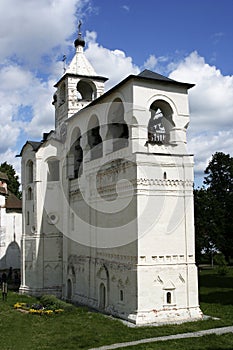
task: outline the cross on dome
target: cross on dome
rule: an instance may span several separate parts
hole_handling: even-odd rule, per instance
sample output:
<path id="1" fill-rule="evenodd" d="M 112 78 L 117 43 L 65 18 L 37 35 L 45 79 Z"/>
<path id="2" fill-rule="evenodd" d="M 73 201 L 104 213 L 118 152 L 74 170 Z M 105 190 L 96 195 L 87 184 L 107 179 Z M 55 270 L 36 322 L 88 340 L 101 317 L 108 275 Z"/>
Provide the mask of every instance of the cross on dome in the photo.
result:
<path id="1" fill-rule="evenodd" d="M 78 25 L 78 38 L 74 41 L 74 45 L 76 49 L 79 46 L 85 47 L 83 46 L 85 46 L 85 42 L 83 38 L 82 39 L 81 27 L 82 23 L 81 20 L 79 20 Z"/>

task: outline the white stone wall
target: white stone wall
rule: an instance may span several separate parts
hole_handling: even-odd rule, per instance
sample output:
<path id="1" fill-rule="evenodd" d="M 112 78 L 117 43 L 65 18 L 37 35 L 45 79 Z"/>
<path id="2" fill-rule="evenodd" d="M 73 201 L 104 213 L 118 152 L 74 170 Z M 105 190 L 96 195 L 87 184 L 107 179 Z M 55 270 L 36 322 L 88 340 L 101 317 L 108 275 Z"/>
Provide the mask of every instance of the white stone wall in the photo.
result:
<path id="1" fill-rule="evenodd" d="M 20 269 L 20 246 L 22 231 L 22 213 L 12 212 L 7 213 L 5 207 L 5 196 L 0 196 L 1 200 L 0 209 L 0 269 L 8 269 L 11 267 L 14 269 Z"/>
<path id="2" fill-rule="evenodd" d="M 61 78 L 66 82 L 65 95 L 65 102 L 59 105 L 59 98 L 55 104 L 56 114 L 56 131 L 35 153 L 29 145 L 23 151 L 22 169 L 24 198 L 23 279 L 21 291 L 37 294 L 51 292 L 75 302 L 86 304 L 105 312 L 122 317 L 138 324 L 196 319 L 201 317 L 198 302 L 197 273 L 195 265 L 194 245 L 193 198 L 193 158 L 186 153 L 186 131 L 189 121 L 187 88 L 160 82 L 131 79 L 106 95 L 98 102 L 82 110 L 80 105 L 75 96 L 76 85 L 80 77 L 65 76 Z M 112 101 L 121 101 L 122 121 L 127 123 L 129 132 L 128 145 L 114 151 L 109 124 L 117 122 Z M 164 121 L 169 142 L 163 143 L 149 142 L 148 133 L 148 126 L 151 116 L 150 108 L 155 105 L 164 111 Z M 99 136 L 102 140 L 102 156 L 96 159 L 92 159 L 89 128 L 93 128 L 93 122 L 98 128 Z M 74 172 L 74 143 L 78 137 L 83 153 L 82 173 L 77 177 Z M 48 181 L 48 162 L 54 158 L 59 160 L 60 180 Z M 27 182 L 27 161 L 32 159 L 34 168 L 32 184 Z M 60 133 L 60 124 L 65 121 L 67 133 L 62 139 Z M 103 82 L 97 83 L 92 76 L 97 91 L 102 92 Z M 33 198 L 29 200 L 26 195 L 29 185 L 33 191 Z M 57 85 L 59 94 L 62 80 Z M 27 215 L 31 218 L 28 224 Z"/>

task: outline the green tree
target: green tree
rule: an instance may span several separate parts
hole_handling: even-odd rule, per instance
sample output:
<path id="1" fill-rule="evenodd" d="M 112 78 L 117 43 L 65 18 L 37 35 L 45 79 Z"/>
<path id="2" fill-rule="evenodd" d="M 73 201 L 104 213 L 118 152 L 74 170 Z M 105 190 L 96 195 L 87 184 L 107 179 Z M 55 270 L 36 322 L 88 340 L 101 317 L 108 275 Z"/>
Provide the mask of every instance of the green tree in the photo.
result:
<path id="1" fill-rule="evenodd" d="M 233 204 L 233 158 L 221 152 L 215 152 L 205 171 L 204 183 L 207 187 L 195 191 L 194 195 L 195 201 L 195 216 L 196 234 L 197 258 L 200 253 L 200 249 L 205 249 L 210 251 L 210 245 L 223 253 L 227 260 L 233 255 L 233 224 L 232 220 Z"/>
<path id="2" fill-rule="evenodd" d="M 12 165 L 11 165 L 6 162 L 5 162 L 0 165 L 0 171 L 7 174 L 9 180 L 8 185 L 8 189 L 20 199 L 21 197 L 21 191 L 18 189 L 20 188 L 19 177 L 17 176 L 15 171 Z"/>
<path id="3" fill-rule="evenodd" d="M 196 257 L 196 261 L 198 265 L 201 261 L 203 251 L 204 252 L 208 255 L 209 242 L 211 242 L 211 240 L 209 230 L 209 206 L 207 190 L 204 188 L 200 188 L 202 189 L 198 189 L 194 190 L 194 205 L 195 227 L 195 241 Z"/>

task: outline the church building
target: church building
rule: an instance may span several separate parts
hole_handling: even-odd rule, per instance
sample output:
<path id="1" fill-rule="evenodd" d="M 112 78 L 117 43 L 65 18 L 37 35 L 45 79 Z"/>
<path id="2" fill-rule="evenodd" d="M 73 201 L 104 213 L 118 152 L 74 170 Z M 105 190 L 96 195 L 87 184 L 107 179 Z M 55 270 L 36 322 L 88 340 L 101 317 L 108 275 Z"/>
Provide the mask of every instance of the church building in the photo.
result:
<path id="1" fill-rule="evenodd" d="M 16 197 L 8 188 L 9 179 L 6 173 L 0 172 L 0 277 L 4 271 L 7 275 L 10 271 L 14 271 L 18 275 L 20 271 L 20 267 L 21 263 L 20 259 L 21 257 L 20 246 L 22 234 L 22 205 L 21 200 Z"/>
<path id="2" fill-rule="evenodd" d="M 189 123 L 188 90 L 195 85 L 176 81 L 146 69 L 137 75 L 130 75 L 105 93 L 104 86 L 107 78 L 98 75 L 85 56 L 84 43 L 79 27 L 78 37 L 74 42 L 75 54 L 69 66 L 55 86 L 56 91 L 53 97 L 55 112 L 55 129 L 45 134 L 41 142 L 27 141 L 21 150 L 22 164 L 23 217 L 21 284 L 20 292 L 35 295 L 52 294 L 75 303 L 87 305 L 102 312 L 122 318 L 139 325 L 157 323 L 197 320 L 202 317 L 198 301 L 197 269 L 195 262 L 193 195 L 193 156 L 188 154 L 186 146 L 186 133 Z"/>

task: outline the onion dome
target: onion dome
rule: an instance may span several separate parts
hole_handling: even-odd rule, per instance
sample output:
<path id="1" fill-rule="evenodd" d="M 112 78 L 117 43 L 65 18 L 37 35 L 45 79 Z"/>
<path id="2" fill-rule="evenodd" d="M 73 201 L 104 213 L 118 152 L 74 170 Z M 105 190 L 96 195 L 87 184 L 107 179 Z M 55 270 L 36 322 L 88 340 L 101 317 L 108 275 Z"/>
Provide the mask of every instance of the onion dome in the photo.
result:
<path id="1" fill-rule="evenodd" d="M 82 23 L 83 22 L 79 21 L 78 28 L 78 38 L 74 41 L 74 45 L 76 49 L 79 46 L 85 47 L 83 46 L 85 46 L 85 42 L 83 38 L 82 39 L 81 29 L 80 31 Z"/>

